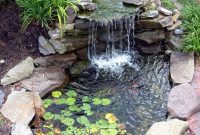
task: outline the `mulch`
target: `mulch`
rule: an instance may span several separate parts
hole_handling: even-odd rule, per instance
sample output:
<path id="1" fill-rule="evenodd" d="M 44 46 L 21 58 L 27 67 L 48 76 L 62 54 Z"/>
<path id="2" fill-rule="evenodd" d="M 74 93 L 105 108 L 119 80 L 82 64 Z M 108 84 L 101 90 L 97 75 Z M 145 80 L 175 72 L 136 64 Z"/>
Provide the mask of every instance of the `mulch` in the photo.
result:
<path id="1" fill-rule="evenodd" d="M 18 63 L 29 56 L 33 58 L 35 58 L 41 56 L 38 49 L 38 42 L 37 40 L 40 35 L 46 36 L 47 34 L 46 30 L 37 25 L 33 24 L 31 25 L 24 31 L 21 30 L 20 11 L 20 10 L 15 3 L 11 3 L 4 5 L 0 5 L 0 61 L 1 59 L 5 60 L 5 64 L 0 64 L 0 79 L 5 75 L 7 71 L 8 71 L 12 68 Z M 0 135 L 9 135 L 10 133 L 11 128 L 9 122 L 6 122 L 6 119 L 4 123 L 3 124 L 1 118 L 0 121 Z M 10 92 L 8 87 L 4 87 L 0 86 L 0 90 L 1 90 L 5 93 L 6 97 Z"/>

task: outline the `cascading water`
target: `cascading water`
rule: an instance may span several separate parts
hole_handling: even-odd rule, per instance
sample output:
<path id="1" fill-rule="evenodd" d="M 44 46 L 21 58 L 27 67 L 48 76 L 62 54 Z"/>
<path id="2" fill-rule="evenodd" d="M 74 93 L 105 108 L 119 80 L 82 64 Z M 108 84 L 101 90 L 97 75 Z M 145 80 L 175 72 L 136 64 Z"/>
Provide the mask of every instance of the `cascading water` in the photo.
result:
<path id="1" fill-rule="evenodd" d="M 135 28 L 134 21 L 135 17 L 133 16 L 128 16 L 130 17 L 125 17 L 121 19 L 115 20 L 111 20 L 107 22 L 101 22 L 91 21 L 90 26 L 90 33 L 89 42 L 88 53 L 88 57 L 90 60 L 92 65 L 95 65 L 97 68 L 102 69 L 108 70 L 119 74 L 123 72 L 123 66 L 127 64 L 130 66 L 134 66 L 131 63 L 131 48 L 133 48 L 134 44 L 134 26 Z M 103 33 L 105 37 L 106 36 L 105 40 L 104 45 L 100 44 L 97 37 Z M 99 48 L 104 48 L 102 52 L 98 52 L 98 46 L 105 46 Z M 100 29 L 102 33 L 98 33 Z"/>

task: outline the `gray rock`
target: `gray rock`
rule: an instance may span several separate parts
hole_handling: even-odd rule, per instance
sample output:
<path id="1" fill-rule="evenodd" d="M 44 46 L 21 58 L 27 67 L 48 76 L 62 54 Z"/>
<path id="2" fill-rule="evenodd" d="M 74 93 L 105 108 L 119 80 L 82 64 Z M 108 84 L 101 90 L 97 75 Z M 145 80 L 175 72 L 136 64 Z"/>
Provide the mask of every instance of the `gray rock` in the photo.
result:
<path id="1" fill-rule="evenodd" d="M 49 41 L 53 46 L 57 53 L 58 52 L 60 54 L 64 54 L 67 50 L 67 49 L 64 43 L 63 43 L 58 40 L 50 39 Z"/>
<path id="2" fill-rule="evenodd" d="M 27 58 L 13 68 L 7 72 L 5 76 L 1 79 L 1 84 L 5 86 L 9 84 L 11 84 L 21 80 L 27 77 L 34 71 L 34 67 L 33 60 L 31 57 L 29 57 Z"/>
<path id="3" fill-rule="evenodd" d="M 83 6 L 82 5 L 83 10 L 90 11 L 96 10 L 97 9 L 97 5 L 94 3 L 91 3 L 87 4 Z"/>
<path id="4" fill-rule="evenodd" d="M 14 124 L 13 124 L 12 128 L 11 135 L 33 135 L 33 134 L 30 128 L 27 124 L 20 123 L 16 123 Z"/>
<path id="5" fill-rule="evenodd" d="M 176 86 L 171 90 L 168 100 L 168 105 L 167 103 L 168 110 L 171 116 L 173 117 L 177 117 L 182 119 L 186 119 L 186 120 L 194 114 L 199 111 L 200 111 L 200 98 L 197 94 L 194 89 L 191 85 L 192 84 L 187 83 L 183 83 L 183 84 Z"/>
<path id="6" fill-rule="evenodd" d="M 174 11 L 174 15 L 171 17 L 173 17 L 173 21 L 174 23 L 178 20 L 180 16 L 180 12 L 176 9 Z"/>
<path id="7" fill-rule="evenodd" d="M 165 32 L 162 30 L 157 30 L 153 31 L 148 31 L 137 34 L 136 33 L 136 38 L 146 42 L 146 43 L 151 44 L 155 42 L 160 41 L 164 39 L 165 39 Z"/>
<path id="8" fill-rule="evenodd" d="M 148 11 L 147 11 L 141 14 L 140 17 L 142 19 L 151 19 L 159 17 L 159 14 L 157 10 L 150 10 Z"/>
<path id="9" fill-rule="evenodd" d="M 141 0 L 123 0 L 124 3 L 128 4 L 137 5 L 138 6 L 143 4 L 143 1 Z"/>
<path id="10" fill-rule="evenodd" d="M 183 47 L 183 40 L 181 36 L 173 35 L 171 35 L 169 40 L 170 46 L 175 50 L 184 48 Z"/>
<path id="11" fill-rule="evenodd" d="M 187 129 L 188 128 L 188 124 L 187 122 L 176 119 L 171 119 L 173 120 L 170 120 L 166 122 L 165 121 L 161 122 L 154 123 L 146 134 L 147 135 L 183 135 L 183 134 Z"/>
<path id="12" fill-rule="evenodd" d="M 165 15 L 169 16 L 173 14 L 173 12 L 163 7 L 158 7 L 157 9 L 159 13 L 161 13 Z"/>
<path id="13" fill-rule="evenodd" d="M 70 69 L 70 74 L 74 77 L 75 77 L 80 74 L 87 68 L 89 64 L 88 60 L 85 60 L 81 61 L 77 61 Z"/>
<path id="14" fill-rule="evenodd" d="M 4 101 L 5 95 L 0 89 L 0 108 L 1 108 Z"/>
<path id="15" fill-rule="evenodd" d="M 174 83 L 184 83 L 191 82 L 193 77 L 194 71 L 194 53 L 190 53 L 176 52 L 172 52 L 170 60 L 170 69 L 171 77 Z"/>
<path id="16" fill-rule="evenodd" d="M 62 38 L 63 35 L 62 34 L 60 30 L 59 29 L 55 29 L 53 30 L 49 30 L 48 32 L 48 36 L 49 34 L 50 38 L 56 40 L 54 39 L 58 39 Z M 64 33 L 63 32 L 63 34 L 64 34 Z"/>
<path id="17" fill-rule="evenodd" d="M 144 28 L 149 29 L 158 29 L 162 28 L 162 26 L 159 22 L 157 18 L 155 19 L 151 19 L 141 20 L 141 19 L 137 21 L 136 20 L 136 24 L 135 28 L 138 29 L 146 29 Z"/>
<path id="18" fill-rule="evenodd" d="M 39 49 L 40 53 L 42 53 L 44 55 L 48 55 L 56 53 L 53 47 L 43 36 L 39 36 L 38 40 L 39 44 Z"/>
<path id="19" fill-rule="evenodd" d="M 175 29 L 174 34 L 178 35 L 182 35 L 184 33 L 182 29 Z"/>
<path id="20" fill-rule="evenodd" d="M 149 54 L 156 54 L 162 52 L 162 49 L 160 44 L 158 43 L 154 43 L 150 45 L 146 44 L 142 43 L 144 44 L 138 44 L 138 46 L 137 46 L 139 49 L 140 50 L 144 53 Z"/>
<path id="21" fill-rule="evenodd" d="M 35 107 L 40 108 L 42 105 L 42 101 L 38 93 L 36 91 L 35 93 L 31 92 L 13 91 L 7 98 L 6 102 L 3 105 L 1 109 L 1 113 L 12 122 L 15 123 L 20 123 L 28 125 L 34 116 L 35 114 Z"/>
<path id="22" fill-rule="evenodd" d="M 52 66 L 58 66 L 62 68 L 69 68 L 77 59 L 77 58 L 76 54 L 72 52 L 73 53 L 70 53 L 62 55 L 54 55 L 45 57 L 41 57 L 37 58 L 34 60 L 34 64 L 37 66 L 43 67 Z"/>
<path id="23" fill-rule="evenodd" d="M 176 29 L 177 28 L 182 24 L 182 21 L 179 20 L 177 21 L 172 25 L 168 27 L 167 26 L 167 30 L 171 31 Z"/>
<path id="24" fill-rule="evenodd" d="M 84 49 L 77 50 L 76 53 L 79 59 L 87 59 L 88 57 L 88 48 L 82 48 Z"/>
<path id="25" fill-rule="evenodd" d="M 56 26 L 63 31 L 64 31 L 64 32 L 73 30 L 75 26 L 75 23 L 74 23 L 68 24 L 70 23 L 66 24 L 62 24 L 62 27 L 59 26 L 59 23 L 56 23 Z"/>
<path id="26" fill-rule="evenodd" d="M 21 87 L 22 87 L 28 90 L 35 92 L 40 92 L 38 93 L 42 96 L 46 96 L 45 95 L 50 92 L 56 88 L 61 86 L 64 82 L 68 80 L 68 76 L 66 76 L 64 69 L 54 66 L 50 66 L 52 67 L 40 68 L 36 68 L 36 69 L 30 77 L 22 81 L 21 82 Z"/>
<path id="27" fill-rule="evenodd" d="M 90 21 L 87 19 L 76 19 L 75 22 L 75 28 L 81 30 L 87 30 L 87 32 L 90 27 Z M 80 17 L 80 16 L 79 15 L 79 17 Z"/>
<path id="28" fill-rule="evenodd" d="M 5 62 L 5 60 L 4 59 L 0 59 L 0 64 L 4 64 Z"/>
<path id="29" fill-rule="evenodd" d="M 158 22 L 162 25 L 160 26 L 165 27 L 173 25 L 173 20 L 172 16 L 167 16 L 169 17 L 165 17 L 163 18 L 158 20 Z"/>

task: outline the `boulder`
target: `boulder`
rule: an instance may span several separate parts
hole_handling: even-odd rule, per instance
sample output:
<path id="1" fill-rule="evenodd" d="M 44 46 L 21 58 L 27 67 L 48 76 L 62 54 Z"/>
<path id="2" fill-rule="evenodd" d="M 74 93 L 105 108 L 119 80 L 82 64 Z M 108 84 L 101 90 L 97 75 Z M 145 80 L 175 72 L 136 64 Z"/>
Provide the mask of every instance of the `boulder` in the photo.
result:
<path id="1" fill-rule="evenodd" d="M 179 20 L 177 21 L 172 25 L 168 27 L 167 26 L 167 30 L 171 31 L 176 29 L 177 28 L 182 24 L 182 21 Z"/>
<path id="2" fill-rule="evenodd" d="M 88 11 L 92 11 L 97 9 L 97 5 L 94 3 L 87 3 L 89 4 L 82 5 L 79 7 L 83 10 Z"/>
<path id="3" fill-rule="evenodd" d="M 35 107 L 38 108 L 40 108 L 42 105 L 42 101 L 39 95 L 39 93 L 35 92 L 31 92 L 13 91 L 7 98 L 6 102 L 3 105 L 0 111 L 4 116 L 12 122 L 15 123 L 20 123 L 28 125 L 33 118 L 35 114 Z"/>
<path id="4" fill-rule="evenodd" d="M 197 94 L 192 86 L 188 83 L 185 83 L 174 87 L 171 91 L 169 95 L 167 107 L 169 112 L 172 117 L 177 117 L 183 119 L 187 119 L 194 114 L 199 111 L 200 111 L 200 98 Z"/>
<path id="5" fill-rule="evenodd" d="M 75 24 L 76 23 L 72 23 L 62 24 L 61 28 L 59 24 L 60 23 L 56 23 L 57 28 L 58 28 L 64 32 L 74 30 Z"/>
<path id="6" fill-rule="evenodd" d="M 53 47 L 43 36 L 39 36 L 38 40 L 39 44 L 39 49 L 40 53 L 42 53 L 44 55 L 48 55 L 56 53 Z"/>
<path id="7" fill-rule="evenodd" d="M 66 48 L 64 43 L 63 43 L 58 40 L 50 39 L 49 41 L 53 46 L 57 53 L 58 52 L 60 54 L 64 54 L 67 50 L 67 48 Z"/>
<path id="8" fill-rule="evenodd" d="M 54 39 L 58 39 L 62 38 L 64 33 L 60 33 L 62 32 L 58 29 L 51 29 L 53 30 L 49 30 L 48 33 L 48 34 L 50 38 L 56 40 Z"/>
<path id="9" fill-rule="evenodd" d="M 174 51 L 175 52 L 172 52 L 170 60 L 170 69 L 171 77 L 174 83 L 184 83 L 191 82 L 193 77 L 194 71 L 194 53 L 186 53 Z"/>
<path id="10" fill-rule="evenodd" d="M 195 64 L 195 68 L 193 78 L 191 83 L 192 85 L 195 90 L 195 91 L 198 95 L 199 97 L 200 95 L 200 61 L 197 59 L 196 58 Z"/>
<path id="11" fill-rule="evenodd" d="M 158 20 L 158 22 L 162 25 L 160 26 L 165 27 L 173 25 L 173 20 L 172 16 L 167 16 L 169 17 L 165 17 L 163 18 Z"/>
<path id="12" fill-rule="evenodd" d="M 147 135 L 183 135 L 185 131 L 186 131 L 188 127 L 188 123 L 187 122 L 176 119 L 171 119 L 173 120 L 170 120 L 166 122 L 165 121 L 161 122 L 154 123 L 146 134 Z"/>
<path id="13" fill-rule="evenodd" d="M 172 50 L 176 50 L 179 49 L 179 50 L 183 48 L 183 38 L 181 36 L 172 34 L 169 39 L 169 48 L 172 48 Z"/>
<path id="14" fill-rule="evenodd" d="M 162 25 L 159 23 L 157 18 L 155 19 L 149 19 L 141 20 L 141 19 L 137 21 L 136 20 L 136 24 L 135 28 L 138 29 L 146 29 L 144 28 L 149 29 L 158 29 L 162 28 Z"/>
<path id="15" fill-rule="evenodd" d="M 64 69 L 54 66 L 50 66 L 52 67 L 40 68 L 36 68 L 36 69 L 30 77 L 22 81 L 21 82 L 21 87 L 22 87 L 28 90 L 35 92 L 39 92 L 39 93 L 42 97 L 56 88 L 61 86 L 64 82 L 68 80 L 68 79 L 65 73 Z"/>
<path id="16" fill-rule="evenodd" d="M 141 19 L 151 19 L 159 17 L 159 14 L 157 10 L 148 10 L 150 11 L 143 12 L 140 16 Z"/>
<path id="17" fill-rule="evenodd" d="M 90 27 L 90 21 L 88 19 L 76 19 L 75 22 L 75 28 L 80 30 L 84 30 L 88 31 Z M 78 17 L 80 18 L 80 16 Z"/>
<path id="18" fill-rule="evenodd" d="M 70 74 L 73 76 L 71 77 L 75 77 L 82 73 L 88 66 L 89 64 L 88 60 L 83 60 L 81 61 L 77 61 L 70 69 Z"/>
<path id="19" fill-rule="evenodd" d="M 194 132 L 194 135 L 200 135 L 200 112 L 197 113 L 193 115 L 187 120 L 189 124 L 189 127 L 193 134 Z"/>
<path id="20" fill-rule="evenodd" d="M 173 14 L 173 12 L 163 7 L 158 7 L 157 9 L 159 13 L 169 16 Z"/>
<path id="21" fill-rule="evenodd" d="M 12 128 L 11 135 L 33 135 L 33 134 L 30 128 L 27 124 L 20 123 L 16 123 L 14 124 L 13 124 Z"/>
<path id="22" fill-rule="evenodd" d="M 54 55 L 45 57 L 41 57 L 37 58 L 34 60 L 34 64 L 37 66 L 43 67 L 52 66 L 57 66 L 63 68 L 69 68 L 77 59 L 77 58 L 76 54 L 72 52 L 73 53 L 69 53 L 62 55 Z"/>
<path id="23" fill-rule="evenodd" d="M 140 40 L 144 41 L 149 44 L 151 44 L 155 42 L 160 41 L 164 39 L 165 39 L 165 34 L 164 30 L 155 30 L 153 31 L 147 31 L 140 33 L 136 34 L 136 38 Z"/>
<path id="24" fill-rule="evenodd" d="M 123 0 L 123 3 L 128 4 L 134 5 L 138 6 L 143 4 L 143 0 Z"/>
<path id="25" fill-rule="evenodd" d="M 20 63 L 18 64 L 13 68 L 7 72 L 5 76 L 1 79 L 1 84 L 5 86 L 16 82 L 21 80 L 27 77 L 34 71 L 34 67 L 33 60 L 31 57 L 29 57 L 27 58 Z"/>

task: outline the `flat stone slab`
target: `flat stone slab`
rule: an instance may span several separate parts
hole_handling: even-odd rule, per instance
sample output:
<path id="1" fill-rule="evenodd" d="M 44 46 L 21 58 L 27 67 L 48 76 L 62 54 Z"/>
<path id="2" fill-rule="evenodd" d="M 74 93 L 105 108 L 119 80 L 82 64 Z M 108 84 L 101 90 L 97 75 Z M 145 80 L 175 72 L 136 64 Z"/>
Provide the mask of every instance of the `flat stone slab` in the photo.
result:
<path id="1" fill-rule="evenodd" d="M 195 65 L 195 69 L 193 78 L 191 83 L 194 88 L 196 93 L 197 93 L 198 96 L 200 96 L 200 61 L 198 60 L 196 60 Z"/>
<path id="2" fill-rule="evenodd" d="M 189 126 L 190 130 L 195 134 L 193 135 L 200 135 L 200 112 L 199 112 L 195 114 L 188 119 Z"/>
<path id="3" fill-rule="evenodd" d="M 173 119 L 171 120 L 170 120 L 166 122 L 165 121 L 161 122 L 154 123 L 146 134 L 147 135 L 183 135 L 183 134 L 186 130 L 188 127 L 188 122 L 182 121 L 177 119 Z"/>
<path id="4" fill-rule="evenodd" d="M 193 77 L 194 71 L 194 53 L 188 53 L 176 52 L 172 52 L 170 60 L 170 69 L 171 77 L 174 83 L 184 83 L 191 82 Z"/>
<path id="5" fill-rule="evenodd" d="M 170 93 L 169 95 L 167 107 L 168 107 L 168 110 L 172 117 L 177 117 L 183 119 L 187 119 L 194 114 L 199 111 L 200 111 L 200 98 L 196 93 L 194 89 L 191 84 L 187 83 L 186 83 L 179 85 L 173 88 Z"/>
<path id="6" fill-rule="evenodd" d="M 21 123 L 26 124 L 28 125 L 34 116 L 35 114 L 35 107 L 40 108 L 42 105 L 42 101 L 38 93 L 36 91 L 35 93 L 31 92 L 13 91 L 7 98 L 6 102 L 3 105 L 3 106 L 0 111 L 1 111 L 2 114 L 12 122 L 15 123 Z"/>

